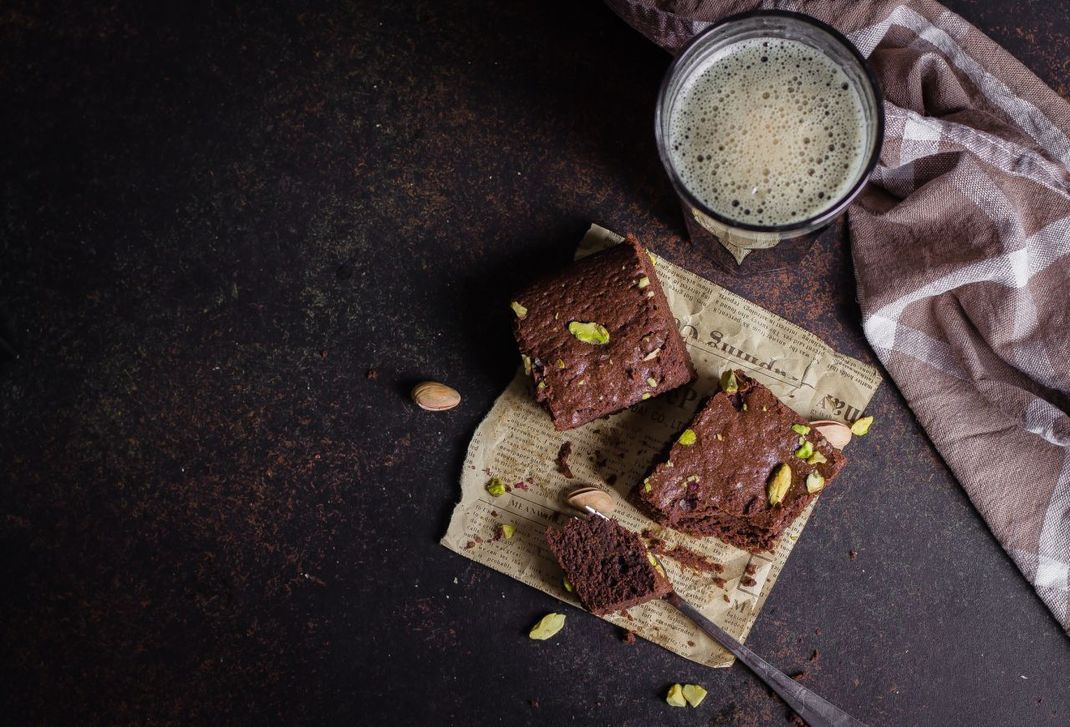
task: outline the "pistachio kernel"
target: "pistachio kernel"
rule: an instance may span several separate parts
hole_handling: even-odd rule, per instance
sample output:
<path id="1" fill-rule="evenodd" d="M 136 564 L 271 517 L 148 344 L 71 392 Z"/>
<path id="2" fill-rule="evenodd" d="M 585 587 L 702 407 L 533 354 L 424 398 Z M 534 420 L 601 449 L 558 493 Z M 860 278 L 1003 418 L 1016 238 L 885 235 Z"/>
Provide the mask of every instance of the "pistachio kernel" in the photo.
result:
<path id="1" fill-rule="evenodd" d="M 641 400 L 645 400 L 650 399 L 652 395 L 648 392 L 644 392 L 641 396 Z"/>
<path id="2" fill-rule="evenodd" d="M 717 441 L 722 441 L 724 440 L 724 436 L 720 433 L 715 434 Z"/>
<path id="3" fill-rule="evenodd" d="M 530 376 L 532 371 L 532 366 L 530 357 L 525 354 L 521 355 L 525 375 Z"/>
<path id="4" fill-rule="evenodd" d="M 782 503 L 790 487 L 791 483 L 792 471 L 788 464 L 783 463 L 778 465 L 773 474 L 768 486 L 768 496 L 770 505 L 776 505 Z"/>
<path id="5" fill-rule="evenodd" d="M 643 482 L 643 492 L 649 492 L 653 489 L 648 477 Z"/>
<path id="6" fill-rule="evenodd" d="M 647 253 L 650 259 L 652 264 L 655 265 L 657 264 L 657 259 L 656 257 L 651 251 L 647 250 Z"/>
<path id="7" fill-rule="evenodd" d="M 610 335 L 607 329 L 597 322 L 593 322 L 571 321 L 568 325 L 568 331 L 579 341 L 593 345 L 604 345 L 608 343 L 610 339 Z"/>
<path id="8" fill-rule="evenodd" d="M 546 387 L 547 386 L 545 381 L 539 381 L 536 387 L 538 391 L 543 391 Z"/>
<path id="9" fill-rule="evenodd" d="M 515 525 L 507 523 L 501 523 L 499 526 L 499 530 L 501 535 L 504 539 L 508 539 L 512 538 L 516 531 Z"/>
<path id="10" fill-rule="evenodd" d="M 874 420 L 874 416 L 864 416 L 852 423 L 850 427 L 852 434 L 858 436 L 865 436 L 868 432 Z"/>
<path id="11" fill-rule="evenodd" d="M 650 563 L 660 574 L 664 576 L 665 572 L 663 568 L 651 552 L 647 549 L 646 554 L 647 558 Z"/>
<path id="12" fill-rule="evenodd" d="M 691 475 L 686 478 L 686 482 L 698 482 L 701 478 L 697 475 Z"/>
<path id="13" fill-rule="evenodd" d="M 637 286 L 640 289 L 644 289 L 649 286 L 650 282 L 648 276 L 644 276 L 638 279 Z"/>
<path id="14" fill-rule="evenodd" d="M 688 428 L 683 431 L 677 440 L 680 445 L 687 446 L 691 446 L 695 444 L 697 440 L 697 436 L 693 429 Z"/>
<path id="15" fill-rule="evenodd" d="M 525 306 L 516 301 L 511 301 L 510 306 L 518 319 L 523 319 L 527 316 L 528 310 Z"/>
<path id="16" fill-rule="evenodd" d="M 794 424 L 790 427 L 794 432 L 800 435 L 805 435 L 811 432 L 811 427 L 805 425 L 799 424 Z"/>
<path id="17" fill-rule="evenodd" d="M 806 477 L 806 487 L 808 493 L 813 494 L 822 490 L 825 485 L 825 478 L 818 471 L 813 471 Z"/>
<path id="18" fill-rule="evenodd" d="M 801 459 L 808 459 L 814 453 L 812 441 L 804 440 L 802 444 L 795 452 L 795 456 Z"/>
<path id="19" fill-rule="evenodd" d="M 564 369 L 565 367 L 565 363 L 562 359 L 558 359 L 556 363 L 557 368 L 560 369 Z"/>
<path id="20" fill-rule="evenodd" d="M 533 626 L 529 633 L 529 638 L 536 640 L 546 640 L 558 633 L 563 628 L 566 618 L 564 614 L 556 613 L 549 613 Z"/>
<path id="21" fill-rule="evenodd" d="M 646 380 L 647 385 L 651 387 L 656 387 L 658 383 L 656 378 L 652 377 L 648 377 Z"/>
<path id="22" fill-rule="evenodd" d="M 748 409 L 748 404 L 745 402 L 743 402 L 741 407 L 742 411 L 747 411 Z"/>
<path id="23" fill-rule="evenodd" d="M 666 701 L 670 706 L 677 707 L 686 707 L 687 703 L 683 695 L 682 687 L 679 683 L 671 685 L 666 697 Z"/>
<path id="24" fill-rule="evenodd" d="M 660 346 L 646 355 L 641 361 L 649 361 L 655 359 L 659 355 L 661 351 Z"/>
<path id="25" fill-rule="evenodd" d="M 720 379 L 720 385 L 722 391 L 729 394 L 738 392 L 739 386 L 734 371 L 730 369 L 723 373 Z"/>
<path id="26" fill-rule="evenodd" d="M 506 486 L 498 477 L 493 477 L 486 483 L 485 487 L 486 491 L 493 497 L 498 497 L 506 493 Z"/>
<path id="27" fill-rule="evenodd" d="M 691 684 L 683 685 L 682 692 L 685 699 L 692 707 L 697 708 L 702 702 L 708 694 L 706 689 L 699 685 Z"/>
<path id="28" fill-rule="evenodd" d="M 562 584 L 565 591 L 570 593 L 574 592 L 574 588 L 571 583 L 567 578 L 562 578 Z"/>
<path id="29" fill-rule="evenodd" d="M 814 451 L 814 453 L 806 460 L 808 464 L 814 465 L 824 463 L 828 461 L 826 457 L 819 451 Z"/>

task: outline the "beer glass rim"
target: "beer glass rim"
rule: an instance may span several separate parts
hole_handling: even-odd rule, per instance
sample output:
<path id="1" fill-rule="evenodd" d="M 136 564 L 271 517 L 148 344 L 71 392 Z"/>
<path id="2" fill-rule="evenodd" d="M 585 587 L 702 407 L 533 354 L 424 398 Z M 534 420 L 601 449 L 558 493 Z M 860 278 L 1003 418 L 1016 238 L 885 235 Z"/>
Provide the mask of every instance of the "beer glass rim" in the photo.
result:
<path id="1" fill-rule="evenodd" d="M 779 233 L 803 232 L 824 226 L 840 215 L 861 191 L 878 162 L 883 142 L 885 122 L 882 91 L 870 64 L 853 43 L 835 28 L 807 14 L 792 11 L 764 9 L 739 13 L 723 18 L 696 35 L 682 47 L 670 65 L 662 81 L 657 98 L 655 116 L 655 136 L 660 158 L 676 191 L 689 205 L 727 227 L 750 232 Z M 872 146 L 855 182 L 834 204 L 813 216 L 793 222 L 779 225 L 763 225 L 750 223 L 728 217 L 711 209 L 691 192 L 680 178 L 671 160 L 668 141 L 663 130 L 667 99 L 671 83 L 679 68 L 708 36 L 738 22 L 761 17 L 778 17 L 812 26 L 824 32 L 858 61 L 873 96 L 875 109 L 876 125 Z"/>

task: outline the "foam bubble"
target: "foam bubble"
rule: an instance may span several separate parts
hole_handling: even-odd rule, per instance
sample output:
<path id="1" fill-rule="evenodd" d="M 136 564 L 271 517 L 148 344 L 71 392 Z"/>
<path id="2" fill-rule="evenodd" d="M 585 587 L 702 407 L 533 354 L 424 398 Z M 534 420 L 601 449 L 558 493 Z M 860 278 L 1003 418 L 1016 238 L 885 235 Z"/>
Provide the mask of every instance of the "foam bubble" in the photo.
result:
<path id="1" fill-rule="evenodd" d="M 797 41 L 752 38 L 729 46 L 699 69 L 679 93 L 669 124 L 669 146 L 673 165 L 686 187 L 710 208 L 733 219 L 768 225 L 793 223 L 821 213 L 848 191 L 864 162 L 865 122 L 862 100 L 833 61 L 819 51 Z"/>

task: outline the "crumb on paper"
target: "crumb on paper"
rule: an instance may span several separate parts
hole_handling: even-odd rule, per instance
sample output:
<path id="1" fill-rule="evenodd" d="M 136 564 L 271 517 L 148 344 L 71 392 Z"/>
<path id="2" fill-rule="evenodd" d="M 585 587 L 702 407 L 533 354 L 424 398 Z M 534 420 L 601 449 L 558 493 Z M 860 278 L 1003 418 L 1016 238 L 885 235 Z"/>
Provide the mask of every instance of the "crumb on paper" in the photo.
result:
<path id="1" fill-rule="evenodd" d="M 568 460 L 572 452 L 572 445 L 570 441 L 566 441 L 560 445 L 557 455 L 556 462 L 558 471 L 565 477 L 572 479 L 574 475 L 570 468 Z"/>
<path id="2" fill-rule="evenodd" d="M 745 587 L 750 587 L 756 585 L 757 581 L 753 578 L 745 575 L 741 578 L 740 583 Z"/>
<path id="3" fill-rule="evenodd" d="M 757 567 L 752 561 L 745 566 L 745 573 L 752 576 L 756 573 Z"/>
<path id="4" fill-rule="evenodd" d="M 524 481 L 519 481 L 514 483 L 513 487 L 518 490 L 525 491 L 529 489 L 529 483 Z"/>
<path id="5" fill-rule="evenodd" d="M 726 586 L 727 582 L 724 578 L 720 577 L 713 577 L 712 580 L 715 585 L 723 590 Z"/>

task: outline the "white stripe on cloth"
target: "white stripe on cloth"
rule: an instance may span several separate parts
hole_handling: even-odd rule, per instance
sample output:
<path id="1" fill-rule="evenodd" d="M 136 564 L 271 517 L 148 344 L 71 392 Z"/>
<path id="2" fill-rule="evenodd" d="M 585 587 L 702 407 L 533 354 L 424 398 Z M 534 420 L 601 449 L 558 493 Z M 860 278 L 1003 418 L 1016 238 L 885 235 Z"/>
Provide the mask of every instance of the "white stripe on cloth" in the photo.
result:
<path id="1" fill-rule="evenodd" d="M 980 90 L 996 106 L 1005 112 L 1023 132 L 1043 147 L 1052 150 L 1064 165 L 1070 164 L 1070 139 L 1037 107 L 1014 94 L 1007 86 L 978 63 L 950 34 L 910 8 L 899 5 L 884 20 L 850 34 L 850 38 L 865 56 L 871 55 L 892 25 L 898 25 L 911 31 L 936 48 Z M 941 17 L 936 23 L 948 23 L 948 17 Z M 948 30 L 957 31 L 953 24 L 948 24 Z"/>

